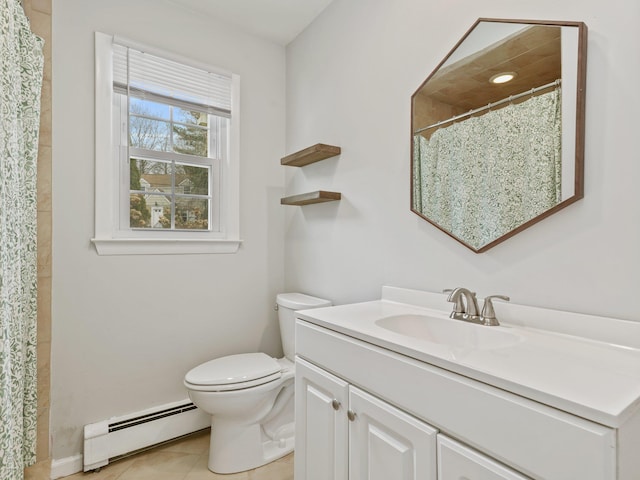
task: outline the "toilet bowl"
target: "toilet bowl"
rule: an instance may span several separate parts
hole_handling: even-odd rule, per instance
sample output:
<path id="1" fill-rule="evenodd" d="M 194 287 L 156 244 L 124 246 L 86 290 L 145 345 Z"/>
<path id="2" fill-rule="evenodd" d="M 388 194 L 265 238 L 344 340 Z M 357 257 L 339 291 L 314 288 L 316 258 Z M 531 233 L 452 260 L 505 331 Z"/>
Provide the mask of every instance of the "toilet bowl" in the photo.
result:
<path id="1" fill-rule="evenodd" d="M 211 435 L 208 468 L 215 473 L 228 474 L 249 470 L 269 463 L 293 451 L 294 443 L 294 348 L 295 310 L 330 306 L 329 301 L 297 293 L 285 293 L 277 296 L 276 306 L 285 356 L 279 360 L 264 353 L 248 353 L 220 357 L 197 366 L 186 374 L 184 384 L 192 401 L 196 406 L 212 416 Z"/>

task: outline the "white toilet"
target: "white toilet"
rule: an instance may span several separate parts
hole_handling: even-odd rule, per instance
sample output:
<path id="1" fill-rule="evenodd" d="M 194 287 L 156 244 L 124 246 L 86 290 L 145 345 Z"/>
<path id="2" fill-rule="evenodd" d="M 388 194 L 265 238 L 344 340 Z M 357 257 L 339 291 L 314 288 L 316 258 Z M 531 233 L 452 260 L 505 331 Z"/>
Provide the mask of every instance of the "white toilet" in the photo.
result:
<path id="1" fill-rule="evenodd" d="M 277 294 L 277 307 L 283 348 L 285 356 L 279 360 L 262 353 L 252 353 L 232 355 L 215 359 L 195 367 L 186 374 L 184 383 L 194 404 L 212 416 L 211 440 L 208 466 L 211 471 L 223 474 L 234 473 L 253 469 L 273 461 L 293 451 L 294 445 L 294 341 L 295 319 L 294 312 L 298 310 L 330 306 L 330 301 L 298 293 Z"/>

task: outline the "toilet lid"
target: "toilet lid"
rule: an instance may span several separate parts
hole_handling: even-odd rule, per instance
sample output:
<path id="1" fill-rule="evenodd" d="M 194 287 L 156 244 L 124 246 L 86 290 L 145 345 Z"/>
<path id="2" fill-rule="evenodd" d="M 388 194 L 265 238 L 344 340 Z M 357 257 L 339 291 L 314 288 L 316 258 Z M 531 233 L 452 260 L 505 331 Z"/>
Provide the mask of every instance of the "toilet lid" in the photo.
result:
<path id="1" fill-rule="evenodd" d="M 227 385 L 247 382 L 269 376 L 278 377 L 274 374 L 279 373 L 282 367 L 275 359 L 263 353 L 247 353 L 227 356 L 215 359 L 200 365 L 189 371 L 185 377 L 185 381 L 194 385 L 203 385 L 207 386 L 216 385 Z"/>

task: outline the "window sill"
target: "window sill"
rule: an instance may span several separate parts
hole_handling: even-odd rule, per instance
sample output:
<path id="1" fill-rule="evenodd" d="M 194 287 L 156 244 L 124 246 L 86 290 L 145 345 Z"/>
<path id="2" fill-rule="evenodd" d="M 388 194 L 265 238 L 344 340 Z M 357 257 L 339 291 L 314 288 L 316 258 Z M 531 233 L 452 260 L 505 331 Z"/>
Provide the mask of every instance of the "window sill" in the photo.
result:
<path id="1" fill-rule="evenodd" d="M 191 239 L 146 239 L 94 238 L 90 240 L 95 246 L 98 255 L 161 255 L 184 254 L 228 254 L 237 252 L 243 240 L 229 240 L 209 239 L 205 240 Z"/>

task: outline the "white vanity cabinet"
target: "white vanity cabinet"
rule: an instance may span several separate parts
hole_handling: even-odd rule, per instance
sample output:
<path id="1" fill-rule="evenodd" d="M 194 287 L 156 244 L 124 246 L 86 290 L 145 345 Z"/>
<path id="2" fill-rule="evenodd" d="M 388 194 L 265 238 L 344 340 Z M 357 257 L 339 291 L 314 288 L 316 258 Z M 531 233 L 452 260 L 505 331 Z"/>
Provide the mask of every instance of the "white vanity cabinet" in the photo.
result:
<path id="1" fill-rule="evenodd" d="M 370 480 L 374 479 L 473 480 L 640 480 L 640 323 L 508 303 L 500 306 L 500 326 L 488 327 L 450 319 L 447 295 L 384 286 L 380 300 L 296 312 L 296 480 Z"/>
<path id="2" fill-rule="evenodd" d="M 296 430 L 295 480 L 527 480 L 527 478 L 489 458 L 441 434 L 433 427 L 306 361 L 298 357 L 296 361 Z"/>
<path id="3" fill-rule="evenodd" d="M 436 480 L 436 429 L 335 376 L 297 357 L 296 362 L 296 439 L 295 480 Z"/>
<path id="4" fill-rule="evenodd" d="M 368 341 L 338 332 L 317 323 L 310 312 L 296 321 L 296 437 L 295 480 L 370 480 L 374 479 L 469 480 L 640 480 L 640 470 L 635 469 L 638 440 L 638 416 L 625 428 L 617 429 L 586 419 L 439 367 L 398 353 L 388 346 L 382 347 Z M 353 421 L 348 420 L 349 409 L 356 415 Z"/>

